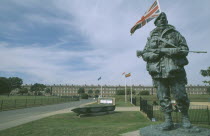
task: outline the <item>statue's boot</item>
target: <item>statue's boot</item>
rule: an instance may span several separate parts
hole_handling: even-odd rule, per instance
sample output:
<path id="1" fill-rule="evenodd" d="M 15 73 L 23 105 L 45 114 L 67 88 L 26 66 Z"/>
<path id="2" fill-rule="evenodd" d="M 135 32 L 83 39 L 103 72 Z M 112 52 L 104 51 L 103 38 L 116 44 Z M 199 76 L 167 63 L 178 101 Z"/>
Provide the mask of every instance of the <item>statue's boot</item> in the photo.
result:
<path id="1" fill-rule="evenodd" d="M 172 119 L 171 112 L 165 113 L 167 112 L 164 113 L 165 121 L 162 125 L 161 129 L 164 130 L 171 130 L 174 126 Z"/>
<path id="2" fill-rule="evenodd" d="M 188 111 L 182 111 L 182 127 L 187 128 L 191 128 L 191 124 L 189 118 Z"/>

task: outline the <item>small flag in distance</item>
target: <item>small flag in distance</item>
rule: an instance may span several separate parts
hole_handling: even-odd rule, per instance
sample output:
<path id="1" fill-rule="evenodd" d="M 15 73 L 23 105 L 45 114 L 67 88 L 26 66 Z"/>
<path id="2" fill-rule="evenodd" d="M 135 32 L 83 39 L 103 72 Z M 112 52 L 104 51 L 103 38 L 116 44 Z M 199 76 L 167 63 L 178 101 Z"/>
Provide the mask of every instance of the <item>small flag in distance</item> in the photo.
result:
<path id="1" fill-rule="evenodd" d="M 131 75 L 131 73 L 127 73 L 129 74 L 125 74 L 125 77 L 130 77 Z"/>

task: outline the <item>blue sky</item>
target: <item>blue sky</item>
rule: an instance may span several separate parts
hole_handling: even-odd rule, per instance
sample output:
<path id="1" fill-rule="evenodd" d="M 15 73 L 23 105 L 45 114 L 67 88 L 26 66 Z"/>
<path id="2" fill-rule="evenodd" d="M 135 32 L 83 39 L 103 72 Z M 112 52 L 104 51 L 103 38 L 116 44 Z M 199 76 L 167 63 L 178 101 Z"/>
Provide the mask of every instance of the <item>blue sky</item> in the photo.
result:
<path id="1" fill-rule="evenodd" d="M 124 85 L 124 81 L 123 72 L 132 73 L 131 80 L 127 84 L 144 85 L 152 85 L 152 81 L 150 76 L 146 70 L 146 64 L 143 60 L 136 57 L 136 50 L 142 50 L 145 44 L 151 30 L 155 28 L 153 20 L 145 26 L 137 31 L 131 37 L 129 32 L 134 23 L 139 20 L 146 10 L 150 7 L 154 0 L 133 0 L 131 1 L 125 0 L 48 0 L 0 0 L 0 76 L 11 77 L 17 76 L 23 79 L 24 84 L 42 83 L 47 84 L 91 84 Z M 166 13 L 170 24 L 174 25 L 179 32 L 186 38 L 190 50 L 204 50 L 209 52 L 206 54 L 199 54 L 191 53 L 188 55 L 189 63 L 186 67 L 187 75 L 189 84 L 198 85 L 203 85 L 202 81 L 206 79 L 200 75 L 199 71 L 210 66 L 209 56 L 210 50 L 210 31 L 209 27 L 210 23 L 210 17 L 209 0 L 169 0 L 159 0 L 162 11 Z M 101 76 L 102 80 L 96 80 Z"/>

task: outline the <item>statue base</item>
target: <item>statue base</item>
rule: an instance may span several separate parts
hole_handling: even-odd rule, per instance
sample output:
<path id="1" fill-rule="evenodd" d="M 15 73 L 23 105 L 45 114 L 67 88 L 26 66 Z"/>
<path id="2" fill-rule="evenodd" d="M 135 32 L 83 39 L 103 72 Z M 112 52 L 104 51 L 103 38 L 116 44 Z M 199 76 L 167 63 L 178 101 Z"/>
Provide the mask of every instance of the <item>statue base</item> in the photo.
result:
<path id="1" fill-rule="evenodd" d="M 184 128 L 182 128 L 181 124 L 174 124 L 174 128 L 168 131 L 161 130 L 161 124 L 157 124 L 159 125 L 151 125 L 140 129 L 140 136 L 210 136 L 210 129 L 206 128 L 196 127 L 198 126 L 192 126 L 192 127 L 188 129 Z"/>

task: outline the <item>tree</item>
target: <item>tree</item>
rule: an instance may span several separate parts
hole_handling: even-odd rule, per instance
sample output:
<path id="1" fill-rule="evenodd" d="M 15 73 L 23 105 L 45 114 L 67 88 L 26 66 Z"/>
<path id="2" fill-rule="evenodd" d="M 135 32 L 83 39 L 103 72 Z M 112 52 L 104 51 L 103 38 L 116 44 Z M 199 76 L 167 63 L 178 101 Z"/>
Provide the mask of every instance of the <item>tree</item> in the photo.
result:
<path id="1" fill-rule="evenodd" d="M 23 80 L 21 78 L 17 77 L 9 77 L 8 80 L 10 81 L 11 89 L 12 90 L 18 88 L 20 89 L 23 83 Z"/>
<path id="2" fill-rule="evenodd" d="M 116 93 L 116 95 L 125 95 L 125 90 L 117 90 Z"/>
<path id="3" fill-rule="evenodd" d="M 78 88 L 80 89 L 76 92 L 79 94 L 80 94 L 80 95 L 85 93 L 85 89 L 83 88 Z"/>
<path id="4" fill-rule="evenodd" d="M 129 88 L 127 88 L 127 95 L 130 95 L 131 93 L 131 89 Z M 132 94 L 135 95 L 136 93 L 132 88 Z"/>
<path id="5" fill-rule="evenodd" d="M 210 96 L 210 87 L 207 87 L 207 92 Z"/>
<path id="6" fill-rule="evenodd" d="M 8 96 L 11 91 L 10 81 L 6 78 L 4 77 L 0 77 L 0 94 L 8 94 Z"/>
<path id="7" fill-rule="evenodd" d="M 81 99 L 88 99 L 88 94 L 84 93 L 82 94 L 81 95 Z"/>
<path id="8" fill-rule="evenodd" d="M 28 88 L 21 88 L 18 93 L 20 93 L 22 95 L 28 93 Z"/>
<path id="9" fill-rule="evenodd" d="M 88 90 L 88 94 L 90 97 L 93 93 L 93 91 L 92 90 Z"/>
<path id="10" fill-rule="evenodd" d="M 209 66 L 207 70 L 201 70 L 200 72 L 203 77 L 210 77 L 210 68 Z M 204 81 L 202 82 L 206 83 L 210 85 L 210 81 Z"/>
<path id="11" fill-rule="evenodd" d="M 96 90 L 95 93 L 97 95 L 99 95 L 100 91 L 98 90 Z"/>
<path id="12" fill-rule="evenodd" d="M 150 94 L 149 91 L 145 90 L 143 91 L 142 92 L 141 90 L 140 95 L 149 95 Z"/>
<path id="13" fill-rule="evenodd" d="M 117 90 L 116 93 L 116 95 L 125 95 L 125 90 Z M 126 90 L 128 96 L 129 94 L 130 96 L 131 92 L 130 88 L 127 88 Z M 135 94 L 135 92 L 136 91 L 132 90 L 132 94 Z"/>
<path id="14" fill-rule="evenodd" d="M 210 77 L 210 68 L 209 66 L 207 70 L 201 70 L 200 72 L 203 77 Z M 210 94 L 210 81 L 203 81 L 203 82 L 208 84 L 209 86 L 207 89 L 207 93 Z"/>
<path id="15" fill-rule="evenodd" d="M 31 86 L 31 91 L 34 91 L 36 95 L 42 94 L 41 93 L 41 91 L 44 91 L 46 87 L 44 84 L 35 83 L 35 84 Z"/>
<path id="16" fill-rule="evenodd" d="M 46 88 L 45 91 L 45 93 L 51 94 L 51 89 L 50 88 Z"/>
<path id="17" fill-rule="evenodd" d="M 100 93 L 100 92 L 101 91 L 97 90 L 96 89 L 94 97 L 97 98 L 98 98 L 98 97 Z"/>

